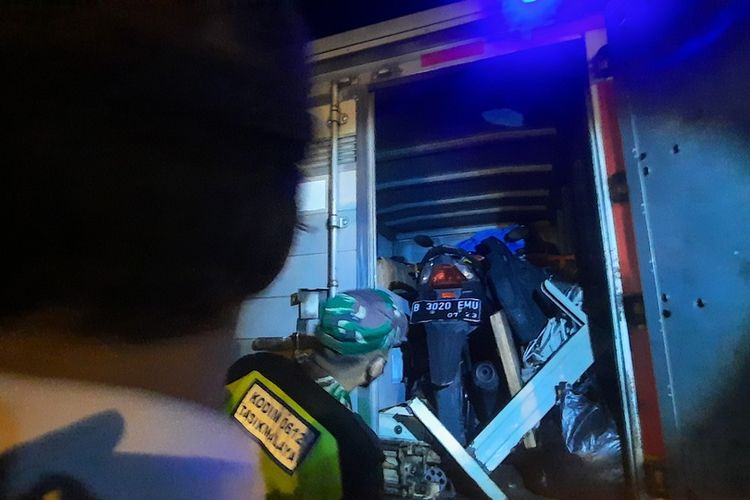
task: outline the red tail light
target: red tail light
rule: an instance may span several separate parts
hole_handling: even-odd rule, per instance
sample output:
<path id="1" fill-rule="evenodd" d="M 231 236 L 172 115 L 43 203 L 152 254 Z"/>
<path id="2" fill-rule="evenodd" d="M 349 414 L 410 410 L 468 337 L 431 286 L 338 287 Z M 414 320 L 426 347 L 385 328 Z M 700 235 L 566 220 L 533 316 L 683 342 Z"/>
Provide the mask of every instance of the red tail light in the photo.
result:
<path id="1" fill-rule="evenodd" d="M 459 288 L 465 280 L 464 275 L 455 266 L 448 264 L 436 264 L 432 270 L 429 281 L 429 285 L 433 288 Z"/>

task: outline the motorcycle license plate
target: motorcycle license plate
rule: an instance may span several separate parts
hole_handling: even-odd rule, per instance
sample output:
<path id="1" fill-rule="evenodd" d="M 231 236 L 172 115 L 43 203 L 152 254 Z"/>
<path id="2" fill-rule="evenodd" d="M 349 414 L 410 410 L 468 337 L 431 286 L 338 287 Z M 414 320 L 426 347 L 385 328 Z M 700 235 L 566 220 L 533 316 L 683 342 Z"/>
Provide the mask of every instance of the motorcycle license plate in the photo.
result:
<path id="1" fill-rule="evenodd" d="M 421 323 L 439 320 L 460 320 L 477 323 L 481 322 L 481 301 L 478 299 L 468 299 L 428 300 L 415 301 L 412 305 L 411 323 Z"/>

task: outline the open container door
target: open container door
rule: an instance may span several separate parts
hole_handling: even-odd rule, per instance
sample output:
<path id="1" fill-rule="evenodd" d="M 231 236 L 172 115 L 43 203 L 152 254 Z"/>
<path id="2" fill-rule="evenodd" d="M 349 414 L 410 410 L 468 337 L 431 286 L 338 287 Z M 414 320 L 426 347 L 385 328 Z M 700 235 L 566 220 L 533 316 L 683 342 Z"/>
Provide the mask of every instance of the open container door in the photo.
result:
<path id="1" fill-rule="evenodd" d="M 650 335 L 646 339 L 651 349 L 666 450 L 667 482 L 672 498 L 747 498 L 750 494 L 750 433 L 747 425 L 750 408 L 746 387 L 750 372 L 750 234 L 745 227 L 750 197 L 750 102 L 746 97 L 750 71 L 750 5 L 744 1 L 650 1 L 613 2 L 609 13 L 610 57 L 618 93 L 618 113 L 624 146 L 626 170 L 643 285 L 643 305 Z"/>

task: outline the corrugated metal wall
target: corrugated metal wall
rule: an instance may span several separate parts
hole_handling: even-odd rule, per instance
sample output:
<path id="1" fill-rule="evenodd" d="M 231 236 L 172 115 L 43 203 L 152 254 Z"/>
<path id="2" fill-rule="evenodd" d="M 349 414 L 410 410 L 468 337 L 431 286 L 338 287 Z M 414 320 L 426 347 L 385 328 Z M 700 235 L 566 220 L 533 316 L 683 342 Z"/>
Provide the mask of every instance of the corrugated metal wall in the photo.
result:
<path id="1" fill-rule="evenodd" d="M 297 308 L 290 306 L 290 295 L 300 288 L 325 288 L 327 278 L 327 173 L 330 154 L 330 140 L 326 140 L 325 113 L 328 106 L 312 109 L 316 139 L 309 147 L 307 158 L 300 166 L 306 177 L 298 191 L 299 220 L 304 230 L 297 230 L 295 240 L 285 267 L 269 287 L 245 302 L 241 309 L 236 329 L 236 337 L 240 354 L 249 353 L 251 338 L 263 336 L 287 336 L 295 330 L 297 315 Z M 339 141 L 340 180 L 339 193 L 339 215 L 348 218 L 350 224 L 340 231 L 339 243 L 338 278 L 342 291 L 356 286 L 356 139 L 354 132 L 354 101 L 345 101 L 341 107 L 349 116 L 348 126 L 342 128 L 342 136 Z"/>

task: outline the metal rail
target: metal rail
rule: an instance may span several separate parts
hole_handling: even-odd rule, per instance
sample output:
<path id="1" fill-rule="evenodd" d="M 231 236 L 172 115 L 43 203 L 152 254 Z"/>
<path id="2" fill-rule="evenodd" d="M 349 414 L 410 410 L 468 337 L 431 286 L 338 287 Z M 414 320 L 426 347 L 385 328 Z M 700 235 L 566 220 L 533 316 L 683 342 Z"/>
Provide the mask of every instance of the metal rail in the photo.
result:
<path id="1" fill-rule="evenodd" d="M 485 6 L 480 1 L 472 0 L 465 1 L 424 11 L 326 37 L 312 42 L 309 46 L 310 60 L 316 62 L 334 58 L 360 51 L 397 42 L 411 39 L 415 37 L 447 29 L 484 18 L 487 14 Z"/>
<path id="2" fill-rule="evenodd" d="M 402 203 L 395 204 L 377 211 L 378 215 L 383 215 L 409 209 L 473 202 L 498 200 L 510 198 L 541 198 L 548 197 L 551 192 L 547 189 L 536 189 L 534 190 L 524 190 L 504 191 L 478 195 L 474 195 L 451 198 Z"/>
<path id="3" fill-rule="evenodd" d="M 327 285 L 329 292 L 329 297 L 335 296 L 338 288 L 338 282 L 336 278 L 337 252 L 337 232 L 341 225 L 337 212 L 338 198 L 338 149 L 339 129 L 341 122 L 341 113 L 339 107 L 339 84 L 336 80 L 331 85 L 331 106 L 329 122 L 331 130 L 331 145 L 330 166 L 328 184 L 328 219 L 327 223 L 328 237 L 328 266 Z"/>
<path id="4" fill-rule="evenodd" d="M 429 183 L 447 182 L 486 177 L 498 175 L 536 173 L 546 173 L 552 171 L 552 164 L 520 164 L 518 165 L 510 165 L 452 173 L 412 178 L 378 184 L 376 188 L 379 191 L 391 189 L 407 187 Z"/>
<path id="5" fill-rule="evenodd" d="M 459 211 L 454 211 L 426 214 L 389 220 L 385 220 L 384 223 L 389 226 L 396 226 L 416 222 L 428 220 L 453 218 L 460 217 L 490 214 L 497 213 L 514 212 L 545 211 L 549 208 L 545 205 L 509 205 L 483 209 Z"/>
<path id="6" fill-rule="evenodd" d="M 443 152 L 456 149 L 468 148 L 496 142 L 508 141 L 536 137 L 554 136 L 556 133 L 556 128 L 543 128 L 541 129 L 532 129 L 512 130 L 481 134 L 430 143 L 425 143 L 409 147 L 384 151 L 377 154 L 377 162 L 388 161 Z"/>

